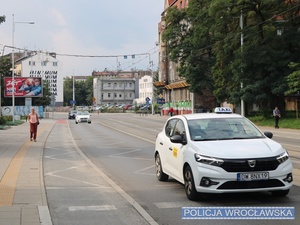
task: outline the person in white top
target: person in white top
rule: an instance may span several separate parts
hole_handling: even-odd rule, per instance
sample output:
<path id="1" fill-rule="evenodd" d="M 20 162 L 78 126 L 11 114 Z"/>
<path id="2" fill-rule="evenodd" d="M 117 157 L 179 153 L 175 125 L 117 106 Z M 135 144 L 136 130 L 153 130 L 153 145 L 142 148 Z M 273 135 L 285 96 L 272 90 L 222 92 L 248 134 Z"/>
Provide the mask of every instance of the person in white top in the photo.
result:
<path id="1" fill-rule="evenodd" d="M 39 122 L 39 118 L 37 113 L 36 113 L 34 108 L 31 108 L 31 112 L 28 116 L 28 120 L 30 125 L 30 141 L 34 140 L 36 143 L 37 134 L 37 130 Z"/>

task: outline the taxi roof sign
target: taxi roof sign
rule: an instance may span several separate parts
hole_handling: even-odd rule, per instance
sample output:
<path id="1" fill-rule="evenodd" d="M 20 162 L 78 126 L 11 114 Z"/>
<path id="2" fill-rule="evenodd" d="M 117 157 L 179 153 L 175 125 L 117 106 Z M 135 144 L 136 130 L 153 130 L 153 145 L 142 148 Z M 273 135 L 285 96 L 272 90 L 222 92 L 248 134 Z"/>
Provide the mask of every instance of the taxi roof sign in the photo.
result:
<path id="1" fill-rule="evenodd" d="M 232 113 L 232 112 L 231 108 L 227 107 L 216 107 L 215 109 L 215 113 Z"/>

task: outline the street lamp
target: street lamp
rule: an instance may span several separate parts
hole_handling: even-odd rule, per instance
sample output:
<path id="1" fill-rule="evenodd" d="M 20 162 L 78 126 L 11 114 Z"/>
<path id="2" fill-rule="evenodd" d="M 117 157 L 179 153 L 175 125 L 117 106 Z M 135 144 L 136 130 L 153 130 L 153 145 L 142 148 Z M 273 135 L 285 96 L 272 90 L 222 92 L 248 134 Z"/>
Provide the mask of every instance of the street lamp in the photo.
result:
<path id="1" fill-rule="evenodd" d="M 12 14 L 13 19 L 12 22 L 12 108 L 13 118 L 13 122 L 15 121 L 14 117 L 15 107 L 15 88 L 14 71 L 14 59 L 15 61 L 14 56 L 14 40 L 15 24 L 18 23 L 29 24 L 33 24 L 35 23 L 31 21 L 29 22 L 15 22 L 14 19 L 14 14 Z"/>

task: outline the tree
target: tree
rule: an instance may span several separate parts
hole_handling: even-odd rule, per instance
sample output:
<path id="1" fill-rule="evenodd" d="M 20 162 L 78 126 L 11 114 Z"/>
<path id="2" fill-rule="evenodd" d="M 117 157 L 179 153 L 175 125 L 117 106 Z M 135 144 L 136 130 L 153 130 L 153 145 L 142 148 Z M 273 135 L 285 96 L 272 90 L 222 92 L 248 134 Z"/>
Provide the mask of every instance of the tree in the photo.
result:
<path id="1" fill-rule="evenodd" d="M 181 77 L 184 77 L 190 85 L 190 91 L 202 94 L 206 90 L 211 90 L 213 86 L 210 67 L 213 65 L 214 59 L 212 52 L 211 44 L 213 41 L 210 34 L 210 28 L 213 21 L 209 19 L 207 10 L 209 5 L 209 0 L 204 1 L 189 1 L 189 7 L 186 9 L 179 10 L 173 7 L 169 9 L 165 18 L 167 26 L 162 36 L 163 41 L 167 44 L 167 49 L 170 60 L 178 63 L 178 71 Z"/>
<path id="2" fill-rule="evenodd" d="M 286 95 L 290 95 L 299 94 L 300 92 L 300 63 L 291 63 L 290 62 L 289 67 L 293 69 L 293 72 L 287 76 L 287 81 L 289 89 L 285 92 Z"/>
<path id="3" fill-rule="evenodd" d="M 0 16 L 0 24 L 4 22 L 5 22 L 6 17 L 4 16 Z"/>
<path id="4" fill-rule="evenodd" d="M 52 93 L 50 92 L 49 83 L 48 81 L 43 81 L 43 96 L 41 97 L 37 97 L 39 98 L 33 97 L 32 100 L 32 105 L 37 106 L 41 106 L 45 107 L 50 105 L 51 103 L 51 99 Z"/>
<path id="5" fill-rule="evenodd" d="M 12 66 L 11 60 L 9 56 L 10 55 L 6 55 L 0 58 L 0 72 L 1 94 L 1 105 L 11 105 L 12 103 L 12 102 L 11 98 L 4 98 L 4 78 L 7 77 L 11 77 L 11 73 L 10 69 Z"/>
<path id="6" fill-rule="evenodd" d="M 288 88 L 286 78 L 292 71 L 288 66 L 290 62 L 297 62 L 300 56 L 300 34 L 298 30 L 300 23 L 300 5 L 291 1 L 279 0 L 271 0 L 267 1 L 259 0 L 222 0 L 189 0 L 189 8 L 181 10 L 174 8 L 168 9 L 166 17 L 166 30 L 163 34 L 163 40 L 167 45 L 170 60 L 179 63 L 178 71 L 190 85 L 191 91 L 200 93 L 208 89 L 212 91 L 219 102 L 227 101 L 238 105 L 241 98 L 250 106 L 255 103 L 265 113 L 276 105 L 283 108 L 285 92 Z M 278 20 L 284 29 L 282 36 L 277 36 Z M 244 37 L 241 47 L 241 33 Z M 241 31 L 240 21 L 244 25 Z M 242 13 L 244 19 L 239 21 Z"/>
<path id="7" fill-rule="evenodd" d="M 75 95 L 76 105 L 84 106 L 91 105 L 92 105 L 93 101 L 93 77 L 91 76 L 84 81 L 80 80 L 82 81 L 75 80 L 74 84 L 75 88 Z M 64 81 L 64 104 L 66 105 L 70 105 L 70 101 L 73 100 L 73 78 L 71 77 L 67 77 Z"/>
<path id="8" fill-rule="evenodd" d="M 93 78 L 94 77 L 91 76 L 87 77 L 87 78 L 85 82 L 86 98 L 85 100 L 88 106 L 93 105 Z"/>

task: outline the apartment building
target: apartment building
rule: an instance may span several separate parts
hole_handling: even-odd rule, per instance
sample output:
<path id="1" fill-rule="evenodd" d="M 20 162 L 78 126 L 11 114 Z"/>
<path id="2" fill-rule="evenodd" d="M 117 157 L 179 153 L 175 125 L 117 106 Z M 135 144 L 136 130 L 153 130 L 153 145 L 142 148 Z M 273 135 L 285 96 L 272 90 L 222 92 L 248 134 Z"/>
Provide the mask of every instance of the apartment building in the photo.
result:
<path id="1" fill-rule="evenodd" d="M 110 72 L 107 71 L 103 72 L 93 72 L 92 75 L 94 77 L 93 82 L 93 93 L 95 101 L 95 105 L 106 105 L 106 104 L 110 105 L 133 104 L 134 99 L 138 98 L 139 93 L 138 90 L 138 81 L 139 77 L 137 72 L 130 71 L 128 72 Z"/>

